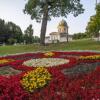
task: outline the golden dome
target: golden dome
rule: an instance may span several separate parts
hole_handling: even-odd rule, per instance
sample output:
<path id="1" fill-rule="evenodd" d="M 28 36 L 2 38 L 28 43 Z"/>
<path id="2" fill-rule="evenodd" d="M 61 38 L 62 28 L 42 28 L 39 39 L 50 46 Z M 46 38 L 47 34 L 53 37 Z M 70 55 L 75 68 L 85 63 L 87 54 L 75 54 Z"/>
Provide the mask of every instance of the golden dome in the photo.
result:
<path id="1" fill-rule="evenodd" d="M 68 26 L 65 20 L 61 20 L 58 26 L 59 28 L 59 26 L 63 26 L 68 27 Z"/>

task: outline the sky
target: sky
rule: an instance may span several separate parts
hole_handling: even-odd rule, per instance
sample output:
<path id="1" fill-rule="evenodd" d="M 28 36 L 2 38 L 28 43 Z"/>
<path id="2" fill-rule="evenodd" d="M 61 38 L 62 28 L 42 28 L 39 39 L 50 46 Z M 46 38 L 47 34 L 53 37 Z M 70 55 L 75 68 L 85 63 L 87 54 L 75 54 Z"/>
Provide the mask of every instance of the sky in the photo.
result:
<path id="1" fill-rule="evenodd" d="M 0 0 L 0 19 L 4 19 L 6 22 L 11 21 L 17 25 L 19 25 L 21 28 L 24 33 L 24 30 L 30 25 L 28 24 L 32 24 L 33 25 L 34 33 L 35 36 L 40 36 L 41 23 L 36 23 L 36 21 L 35 20 L 31 20 L 30 15 L 25 14 L 24 15 L 23 10 L 25 6 L 25 4 L 27 0 Z M 69 34 L 72 34 L 80 32 L 85 32 L 85 28 L 86 28 L 88 21 L 89 23 L 90 16 L 94 15 L 95 13 L 95 1 L 97 0 L 81 0 L 82 5 L 83 3 L 83 8 L 85 9 L 84 13 L 79 15 L 78 17 L 74 17 L 73 15 L 69 14 L 67 18 L 61 18 L 63 17 L 56 18 L 52 18 L 51 21 L 48 21 L 46 35 L 46 36 L 50 35 L 48 34 L 52 32 L 57 32 L 57 27 L 60 21 L 63 19 L 66 21 L 69 27 Z"/>

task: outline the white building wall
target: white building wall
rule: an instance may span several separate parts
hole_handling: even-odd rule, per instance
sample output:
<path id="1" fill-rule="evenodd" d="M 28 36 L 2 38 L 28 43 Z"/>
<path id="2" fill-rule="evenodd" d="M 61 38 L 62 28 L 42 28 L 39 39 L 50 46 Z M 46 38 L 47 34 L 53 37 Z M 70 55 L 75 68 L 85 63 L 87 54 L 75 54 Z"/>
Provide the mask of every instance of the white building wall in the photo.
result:
<path id="1" fill-rule="evenodd" d="M 62 42 L 66 42 L 67 40 L 67 38 L 65 37 L 61 37 L 59 41 Z"/>
<path id="2" fill-rule="evenodd" d="M 60 35 L 58 33 L 58 40 L 60 40 Z"/>
<path id="3" fill-rule="evenodd" d="M 51 43 L 53 42 L 49 39 L 51 38 L 45 38 L 45 43 Z"/>
<path id="4" fill-rule="evenodd" d="M 59 40 L 59 42 L 66 42 L 67 40 L 67 38 L 65 37 L 60 37 L 60 35 L 58 33 L 57 35 L 53 34 L 55 35 L 50 35 L 50 37 L 49 38 L 45 38 L 45 43 L 54 43 L 52 42 L 57 43 L 57 40 Z M 68 37 L 68 41 L 72 41 L 72 37 Z"/>
<path id="5" fill-rule="evenodd" d="M 58 40 L 59 39 L 59 35 L 57 35 L 53 34 L 55 35 L 50 35 L 50 40 Z"/>
<path id="6" fill-rule="evenodd" d="M 62 42 L 66 42 L 67 40 L 67 38 L 65 37 L 61 37 L 59 41 Z M 68 41 L 72 41 L 72 38 L 70 37 L 69 36 Z"/>

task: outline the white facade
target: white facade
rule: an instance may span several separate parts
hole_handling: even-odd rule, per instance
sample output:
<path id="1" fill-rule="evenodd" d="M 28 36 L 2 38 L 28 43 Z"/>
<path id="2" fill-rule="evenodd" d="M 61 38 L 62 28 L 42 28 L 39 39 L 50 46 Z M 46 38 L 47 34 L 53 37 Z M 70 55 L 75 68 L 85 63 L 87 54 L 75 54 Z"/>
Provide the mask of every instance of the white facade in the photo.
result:
<path id="1" fill-rule="evenodd" d="M 50 35 L 49 38 L 45 38 L 45 43 L 53 43 L 62 42 L 66 42 L 67 41 L 67 37 L 65 36 L 66 37 L 62 37 L 59 35 Z M 68 35 L 68 41 L 72 41 L 72 39 L 73 41 L 72 36 Z"/>
<path id="2" fill-rule="evenodd" d="M 45 38 L 45 43 L 53 43 L 62 42 L 66 42 L 67 40 L 67 35 L 68 37 L 68 41 L 72 41 L 72 36 L 70 35 L 68 35 L 68 26 L 65 20 L 63 20 L 59 23 L 58 28 L 58 32 L 54 32 L 50 33 L 50 36 Z"/>
<path id="3" fill-rule="evenodd" d="M 45 38 L 45 43 L 52 43 L 52 41 L 50 41 L 50 37 L 49 36 Z"/>

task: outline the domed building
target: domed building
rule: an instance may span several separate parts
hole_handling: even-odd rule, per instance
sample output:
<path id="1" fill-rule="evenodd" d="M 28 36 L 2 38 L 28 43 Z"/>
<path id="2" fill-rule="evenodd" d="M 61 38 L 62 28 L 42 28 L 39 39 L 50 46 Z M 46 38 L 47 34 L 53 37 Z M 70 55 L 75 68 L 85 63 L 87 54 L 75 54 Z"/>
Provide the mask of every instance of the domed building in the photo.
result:
<path id="1" fill-rule="evenodd" d="M 45 43 L 51 43 L 64 42 L 71 41 L 72 40 L 72 36 L 70 35 L 68 35 L 68 25 L 65 20 L 61 20 L 60 23 L 59 22 L 57 29 L 58 27 L 58 32 L 53 32 L 48 35 L 51 35 L 45 38 Z"/>
<path id="2" fill-rule="evenodd" d="M 58 28 L 58 33 L 68 33 L 68 26 L 65 20 L 63 20 L 59 23 Z"/>

